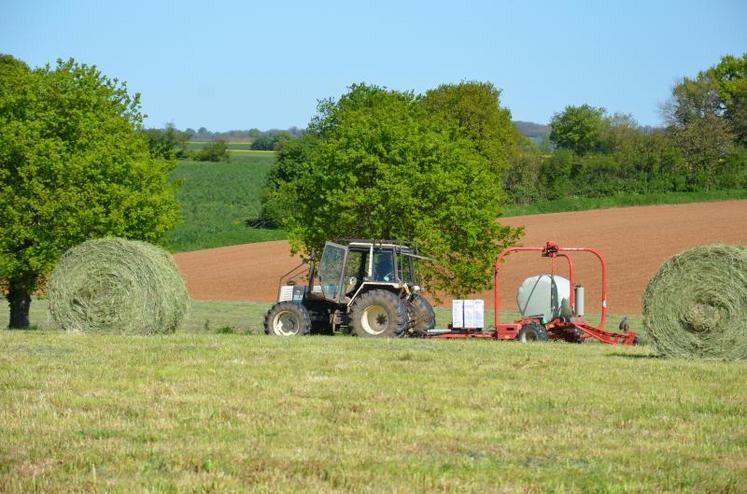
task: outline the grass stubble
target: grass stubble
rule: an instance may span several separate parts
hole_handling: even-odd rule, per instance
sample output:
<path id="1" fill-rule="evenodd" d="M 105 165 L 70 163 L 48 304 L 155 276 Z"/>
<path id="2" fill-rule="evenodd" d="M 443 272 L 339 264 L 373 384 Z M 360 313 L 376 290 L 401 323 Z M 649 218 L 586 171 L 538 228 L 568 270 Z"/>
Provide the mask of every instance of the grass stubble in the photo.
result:
<path id="1" fill-rule="evenodd" d="M 0 331 L 0 492 L 65 491 L 152 491 L 287 492 L 291 491 L 362 492 L 465 491 L 471 492 L 624 491 L 739 492 L 747 483 L 747 387 L 747 366 L 743 363 L 658 358 L 649 348 L 557 343 L 530 345 L 493 341 L 367 340 L 342 336 L 280 339 L 256 334 L 266 304 L 214 302 L 194 302 L 191 327 L 169 336 L 67 335 L 53 329 L 49 322 L 37 331 Z M 32 305 L 38 316 L 44 309 L 44 299 Z M 440 322 L 449 315 L 441 309 Z"/>

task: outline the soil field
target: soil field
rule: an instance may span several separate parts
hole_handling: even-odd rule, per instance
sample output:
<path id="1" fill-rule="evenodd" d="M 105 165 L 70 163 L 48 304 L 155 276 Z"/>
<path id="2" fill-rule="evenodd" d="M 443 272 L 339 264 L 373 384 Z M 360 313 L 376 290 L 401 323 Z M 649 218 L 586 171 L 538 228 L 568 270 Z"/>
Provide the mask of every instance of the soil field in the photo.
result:
<path id="1" fill-rule="evenodd" d="M 599 249 L 608 263 L 608 305 L 611 313 L 641 313 L 641 295 L 650 277 L 668 257 L 692 246 L 711 243 L 721 243 L 747 245 L 747 200 L 708 203 L 635 207 L 523 216 L 502 219 L 504 223 L 526 228 L 521 245 L 542 245 L 549 239 L 567 247 L 581 246 Z M 290 256 L 287 241 L 272 241 L 176 254 L 176 260 L 185 277 L 191 296 L 199 300 L 246 300 L 270 302 L 276 300 L 279 278 L 301 262 Z M 533 253 L 518 253 L 511 256 L 502 267 L 501 307 L 515 310 L 515 290 L 525 277 L 551 270 L 550 262 Z M 580 254 L 574 258 L 575 280 L 585 286 L 587 312 L 600 313 L 600 269 L 598 261 L 591 254 Z M 475 295 L 486 300 L 487 306 L 492 307 L 493 294 L 491 290 Z M 567 267 L 560 261 L 556 273 L 566 275 Z M 449 304 L 449 299 L 444 298 L 441 303 Z"/>

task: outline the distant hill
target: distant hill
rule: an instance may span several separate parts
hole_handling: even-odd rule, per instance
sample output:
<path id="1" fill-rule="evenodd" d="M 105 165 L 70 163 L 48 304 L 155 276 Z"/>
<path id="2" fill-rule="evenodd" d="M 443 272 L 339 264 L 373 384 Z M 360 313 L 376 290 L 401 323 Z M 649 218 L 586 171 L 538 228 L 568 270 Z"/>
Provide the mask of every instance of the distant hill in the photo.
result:
<path id="1" fill-rule="evenodd" d="M 533 140 L 539 140 L 546 136 L 550 133 L 550 127 L 547 125 L 534 123 L 534 122 L 517 121 L 513 121 L 513 122 L 519 130 L 521 134 Z"/>

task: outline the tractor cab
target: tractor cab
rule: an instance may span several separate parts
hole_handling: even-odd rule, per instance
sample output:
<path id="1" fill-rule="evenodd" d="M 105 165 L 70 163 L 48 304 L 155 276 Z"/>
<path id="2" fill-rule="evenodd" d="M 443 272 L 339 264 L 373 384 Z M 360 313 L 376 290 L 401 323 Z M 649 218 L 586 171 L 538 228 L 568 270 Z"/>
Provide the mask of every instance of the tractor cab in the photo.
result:
<path id="1" fill-rule="evenodd" d="M 435 317 L 432 307 L 421 294 L 415 270 L 415 259 L 426 259 L 406 242 L 381 240 L 343 240 L 335 242 L 326 242 L 320 256 L 294 269 L 282 278 L 277 304 L 272 307 L 265 318 L 265 332 L 269 334 L 306 334 L 314 330 L 321 332 L 335 331 L 341 327 L 347 327 L 358 336 L 401 336 L 411 333 L 423 333 L 435 326 Z"/>
<path id="2" fill-rule="evenodd" d="M 414 269 L 414 258 L 419 256 L 405 244 L 379 243 L 367 241 L 351 241 L 346 244 L 327 242 L 309 284 L 312 288 L 310 294 L 332 302 L 349 304 L 364 291 L 377 287 L 398 291 L 402 290 L 407 294 L 419 292 Z"/>

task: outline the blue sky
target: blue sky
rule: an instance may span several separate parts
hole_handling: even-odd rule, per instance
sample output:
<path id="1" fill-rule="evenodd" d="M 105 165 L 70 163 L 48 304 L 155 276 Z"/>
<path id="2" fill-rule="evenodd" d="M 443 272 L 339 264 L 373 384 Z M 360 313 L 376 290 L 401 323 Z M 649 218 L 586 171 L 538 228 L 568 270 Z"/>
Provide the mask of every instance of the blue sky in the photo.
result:
<path id="1" fill-rule="evenodd" d="M 149 127 L 173 123 L 181 128 L 204 126 L 212 130 L 305 127 L 315 111 L 317 99 L 342 95 L 351 83 L 365 82 L 402 90 L 424 91 L 444 83 L 470 80 L 491 81 L 502 90 L 502 104 L 510 108 L 514 119 L 544 123 L 567 105 L 586 103 L 632 114 L 643 125 L 657 125 L 661 121 L 658 109 L 677 79 L 716 64 L 722 55 L 747 52 L 747 0 L 738 1 L 514 1 L 417 1 L 301 2 L 147 1 L 143 2 L 0 0 L 0 49 L 37 67 L 67 57 L 98 66 L 105 74 L 127 81 L 130 90 L 140 92 Z"/>

